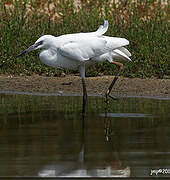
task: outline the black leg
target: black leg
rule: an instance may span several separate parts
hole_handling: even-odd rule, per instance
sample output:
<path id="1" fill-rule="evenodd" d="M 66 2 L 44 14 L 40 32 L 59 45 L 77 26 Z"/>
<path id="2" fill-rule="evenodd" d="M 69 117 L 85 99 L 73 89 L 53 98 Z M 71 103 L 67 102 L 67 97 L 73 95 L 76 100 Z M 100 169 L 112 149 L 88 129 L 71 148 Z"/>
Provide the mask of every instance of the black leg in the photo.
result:
<path id="1" fill-rule="evenodd" d="M 118 76 L 119 76 L 121 71 L 123 67 L 123 64 L 115 61 L 114 63 L 113 61 L 114 64 L 118 66 L 118 71 L 110 85 L 106 93 L 106 101 L 108 101 L 108 97 L 110 97 L 115 100 L 117 98 L 112 97 L 110 94 L 112 89 L 118 78 Z"/>
<path id="2" fill-rule="evenodd" d="M 85 110 L 86 106 L 87 96 L 86 85 L 85 80 L 86 79 L 82 78 L 83 92 L 83 99 L 82 110 L 82 114 L 85 115 Z"/>

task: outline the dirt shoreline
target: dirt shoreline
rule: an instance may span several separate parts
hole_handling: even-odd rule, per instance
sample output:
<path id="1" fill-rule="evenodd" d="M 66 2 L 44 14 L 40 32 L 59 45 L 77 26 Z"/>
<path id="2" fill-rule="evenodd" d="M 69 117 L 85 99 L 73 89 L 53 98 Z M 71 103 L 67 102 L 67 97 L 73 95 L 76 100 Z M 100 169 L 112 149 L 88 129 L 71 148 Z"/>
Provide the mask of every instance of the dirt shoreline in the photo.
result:
<path id="1" fill-rule="evenodd" d="M 0 92 L 10 91 L 21 92 L 32 92 L 47 93 L 66 94 L 73 95 L 82 94 L 82 90 L 81 79 L 79 76 L 71 75 L 67 75 L 64 77 L 47 77 L 35 75 L 31 76 L 14 76 L 0 75 Z M 116 83 L 113 89 L 111 94 L 115 96 L 144 96 L 159 97 L 163 97 L 170 98 L 170 79 L 150 79 L 128 78 L 120 77 Z M 115 76 L 100 76 L 96 77 L 87 77 L 86 80 L 87 87 L 87 91 L 89 95 L 100 95 L 104 94 L 112 80 Z"/>

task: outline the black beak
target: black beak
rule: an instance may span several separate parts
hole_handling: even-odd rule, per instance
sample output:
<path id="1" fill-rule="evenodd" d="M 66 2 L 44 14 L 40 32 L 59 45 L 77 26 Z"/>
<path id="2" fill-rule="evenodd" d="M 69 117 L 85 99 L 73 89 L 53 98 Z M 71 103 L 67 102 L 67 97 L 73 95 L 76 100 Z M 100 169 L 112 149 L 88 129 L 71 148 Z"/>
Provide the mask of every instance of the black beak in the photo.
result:
<path id="1" fill-rule="evenodd" d="M 16 56 L 16 58 L 20 57 L 31 51 L 35 49 L 40 45 L 42 45 L 43 41 L 39 41 L 41 42 L 38 42 L 32 45 L 28 48 Z"/>
<path id="2" fill-rule="evenodd" d="M 31 51 L 35 49 L 35 45 L 33 45 L 31 46 L 16 56 L 16 58 L 20 57 Z"/>

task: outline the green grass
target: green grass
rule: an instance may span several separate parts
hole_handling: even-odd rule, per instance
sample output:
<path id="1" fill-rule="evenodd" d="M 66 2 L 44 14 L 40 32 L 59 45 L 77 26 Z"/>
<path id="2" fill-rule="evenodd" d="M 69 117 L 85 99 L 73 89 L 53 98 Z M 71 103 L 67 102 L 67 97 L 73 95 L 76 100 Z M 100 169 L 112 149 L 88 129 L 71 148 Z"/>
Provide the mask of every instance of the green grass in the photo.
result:
<path id="1" fill-rule="evenodd" d="M 109 22 L 109 28 L 106 35 L 112 36 L 125 37 L 131 42 L 128 48 L 132 54 L 132 58 L 133 62 L 128 63 L 124 63 L 124 69 L 121 75 L 127 77 L 139 77 L 143 78 L 148 77 L 155 77 L 160 78 L 169 77 L 170 73 L 170 69 L 169 36 L 169 14 L 170 8 L 169 4 L 163 5 L 161 1 L 153 0 L 147 0 L 134 2 L 133 0 L 123 0 L 118 3 L 110 3 L 110 1 L 100 0 L 87 1 L 83 0 L 80 1 L 79 7 L 75 7 L 75 4 L 73 0 L 61 1 L 63 0 L 53 0 L 49 1 L 41 0 L 26 0 L 22 1 L 14 0 L 9 0 L 0 2 L 0 14 L 1 18 L 0 25 L 0 45 L 1 49 L 0 54 L 0 74 L 25 75 L 29 75 L 36 74 L 48 76 L 59 76 L 62 72 L 67 73 L 77 73 L 77 71 L 71 71 L 51 68 L 43 65 L 39 59 L 39 52 L 35 51 L 21 58 L 15 59 L 16 55 L 36 41 L 41 36 L 45 34 L 51 34 L 57 36 L 68 33 L 95 31 L 98 27 L 106 18 Z M 105 74 L 109 75 L 115 73 L 116 68 L 106 61 L 105 63 L 96 65 L 87 69 L 86 74 L 88 76 L 95 76 L 101 74 Z"/>

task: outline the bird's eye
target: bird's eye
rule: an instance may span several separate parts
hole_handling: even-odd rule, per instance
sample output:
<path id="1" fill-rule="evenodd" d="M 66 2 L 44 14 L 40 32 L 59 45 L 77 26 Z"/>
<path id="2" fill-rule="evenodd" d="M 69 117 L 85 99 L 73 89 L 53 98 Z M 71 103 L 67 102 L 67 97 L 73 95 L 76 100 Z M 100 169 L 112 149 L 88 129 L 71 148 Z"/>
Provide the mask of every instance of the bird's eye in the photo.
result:
<path id="1" fill-rule="evenodd" d="M 36 48 L 40 45 L 44 44 L 43 43 L 43 41 L 41 41 L 37 42 L 34 46 Z"/>
<path id="2" fill-rule="evenodd" d="M 38 44 L 38 46 L 43 44 L 43 41 L 40 41 L 36 44 Z"/>

